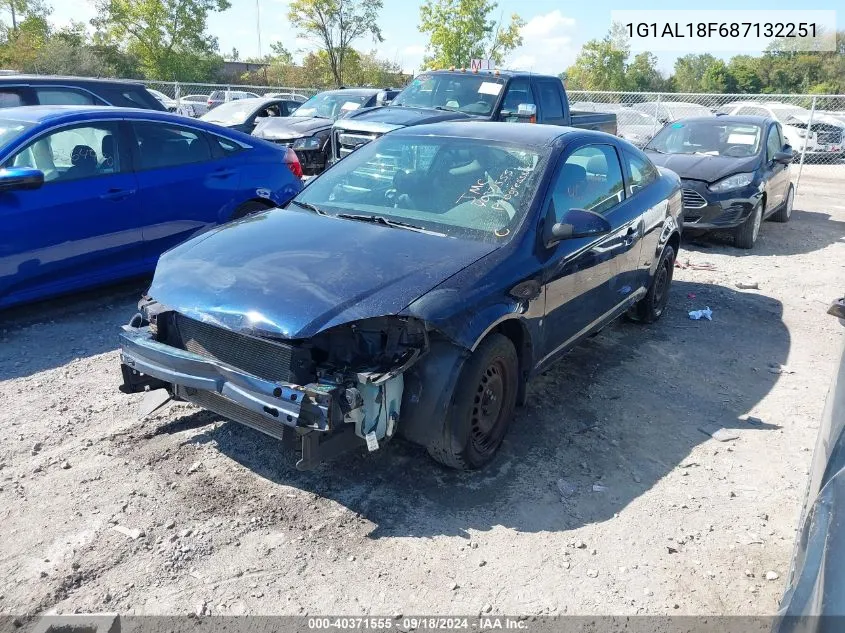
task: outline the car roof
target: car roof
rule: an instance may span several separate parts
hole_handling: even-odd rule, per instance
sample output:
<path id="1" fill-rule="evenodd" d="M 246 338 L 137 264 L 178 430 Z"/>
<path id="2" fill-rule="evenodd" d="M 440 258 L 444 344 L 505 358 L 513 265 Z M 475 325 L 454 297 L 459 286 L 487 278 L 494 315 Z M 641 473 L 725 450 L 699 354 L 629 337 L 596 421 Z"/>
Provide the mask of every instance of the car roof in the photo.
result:
<path id="1" fill-rule="evenodd" d="M 189 125 L 198 120 L 169 112 L 149 109 L 106 106 L 54 105 L 24 106 L 0 109 L 0 119 L 12 120 L 40 124 L 53 124 L 67 122 L 83 121 L 93 118 L 115 118 L 159 119 L 163 121 L 180 122 Z"/>
<path id="2" fill-rule="evenodd" d="M 402 128 L 391 132 L 391 136 L 443 136 L 472 139 L 508 142 L 514 142 L 519 144 L 540 146 L 552 144 L 556 139 L 570 135 L 579 134 L 592 135 L 599 139 L 607 139 L 608 135 L 598 132 L 593 132 L 577 128 L 550 125 L 483 121 L 446 121 Z"/>
<path id="3" fill-rule="evenodd" d="M 534 73 L 528 71 L 504 69 L 489 70 L 474 72 L 469 70 L 463 71 L 459 69 L 438 69 L 434 70 L 423 71 L 424 74 L 447 74 L 470 75 L 510 78 L 517 77 L 532 77 L 542 79 L 551 79 L 560 80 L 559 77 Z"/>
<path id="4" fill-rule="evenodd" d="M 681 122 L 685 123 L 690 122 L 707 122 L 730 123 L 742 123 L 760 125 L 765 125 L 772 122 L 776 122 L 775 118 L 755 115 L 720 115 L 715 116 L 687 117 L 675 122 Z"/>
<path id="5" fill-rule="evenodd" d="M 352 96 L 373 96 L 384 90 L 380 88 L 341 88 L 343 89 L 326 90 L 317 94 L 329 94 L 333 95 L 338 94 L 344 94 Z"/>
<path id="6" fill-rule="evenodd" d="M 10 74 L 12 75 L 0 75 L 0 84 L 25 82 L 35 84 L 52 84 L 58 81 L 73 84 L 112 84 L 138 86 L 145 86 L 142 82 L 136 80 L 114 79 L 53 75 Z"/>

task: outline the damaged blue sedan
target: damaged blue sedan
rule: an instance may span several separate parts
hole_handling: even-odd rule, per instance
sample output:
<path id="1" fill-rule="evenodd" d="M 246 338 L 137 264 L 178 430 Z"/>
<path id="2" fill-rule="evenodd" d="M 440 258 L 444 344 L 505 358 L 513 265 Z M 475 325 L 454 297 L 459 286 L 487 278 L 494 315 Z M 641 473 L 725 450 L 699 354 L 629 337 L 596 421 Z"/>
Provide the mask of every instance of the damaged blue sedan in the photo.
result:
<path id="1" fill-rule="evenodd" d="M 298 439 L 302 447 L 298 468 L 306 469 L 358 445 L 375 451 L 397 435 L 424 446 L 440 463 L 459 469 L 480 468 L 495 455 L 518 406 L 525 401 L 527 382 L 568 350 L 621 315 L 646 323 L 656 321 L 666 308 L 680 236 L 681 195 L 678 176 L 655 167 L 644 153 L 625 141 L 603 133 L 544 125 L 472 122 L 425 125 L 396 131 L 364 146 L 312 181 L 285 209 L 270 210 L 218 228 L 177 247 L 162 256 L 149 291 L 140 302 L 140 311 L 120 334 L 124 392 L 160 389 L 276 438 Z"/>

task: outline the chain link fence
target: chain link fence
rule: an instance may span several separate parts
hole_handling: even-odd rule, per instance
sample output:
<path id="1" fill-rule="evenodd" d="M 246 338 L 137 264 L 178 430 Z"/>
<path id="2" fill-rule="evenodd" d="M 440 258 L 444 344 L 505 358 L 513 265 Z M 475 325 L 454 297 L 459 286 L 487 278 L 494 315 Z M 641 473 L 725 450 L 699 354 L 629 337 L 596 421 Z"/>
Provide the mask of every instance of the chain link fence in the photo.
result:
<path id="1" fill-rule="evenodd" d="M 210 101 L 215 104 L 236 99 L 250 97 L 277 96 L 295 101 L 303 102 L 320 91 L 314 89 L 278 86 L 266 86 L 231 84 L 169 82 L 149 80 L 142 81 L 148 89 L 158 92 L 176 103 L 170 104 L 174 110 L 186 115 L 198 117 L 206 113 L 210 107 Z"/>
<path id="2" fill-rule="evenodd" d="M 797 166 L 792 172 L 798 192 L 801 175 L 808 168 L 821 177 L 845 179 L 845 95 L 729 94 L 609 92 L 570 90 L 568 92 L 572 110 L 616 113 L 619 135 L 639 146 L 643 146 L 667 123 L 683 118 L 695 116 L 715 116 L 721 114 L 755 115 L 772 117 L 780 122 L 785 140 L 793 149 Z"/>

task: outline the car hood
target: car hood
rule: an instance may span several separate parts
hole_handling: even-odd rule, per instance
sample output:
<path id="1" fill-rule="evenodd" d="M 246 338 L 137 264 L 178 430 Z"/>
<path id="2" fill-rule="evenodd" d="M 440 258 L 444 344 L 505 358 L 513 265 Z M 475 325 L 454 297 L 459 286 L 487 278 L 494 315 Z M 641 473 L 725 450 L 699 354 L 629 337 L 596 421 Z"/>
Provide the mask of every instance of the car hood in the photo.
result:
<path id="1" fill-rule="evenodd" d="M 645 149 L 646 153 L 654 164 L 670 169 L 683 179 L 699 180 L 712 183 L 735 173 L 755 171 L 759 158 L 756 156 L 741 158 L 694 154 L 663 154 Z"/>
<path id="2" fill-rule="evenodd" d="M 293 117 L 268 117 L 257 126 L 253 132 L 254 136 L 267 139 L 291 139 L 311 135 L 319 131 L 329 129 L 333 120 L 325 118 L 291 116 Z"/>
<path id="3" fill-rule="evenodd" d="M 391 126 L 400 127 L 447 121 L 470 119 L 478 118 L 465 113 L 432 109 L 401 106 L 385 106 L 387 107 L 374 108 L 351 113 L 337 123 L 337 127 L 354 128 L 356 122 L 362 121 L 385 124 Z"/>
<path id="4" fill-rule="evenodd" d="M 293 339 L 310 337 L 322 330 L 354 320 L 397 313 L 454 274 L 496 249 L 496 245 L 441 237 L 402 229 L 284 209 L 273 209 L 212 230 L 165 253 L 160 260 L 148 294 L 165 307 L 194 318 L 240 332 Z"/>

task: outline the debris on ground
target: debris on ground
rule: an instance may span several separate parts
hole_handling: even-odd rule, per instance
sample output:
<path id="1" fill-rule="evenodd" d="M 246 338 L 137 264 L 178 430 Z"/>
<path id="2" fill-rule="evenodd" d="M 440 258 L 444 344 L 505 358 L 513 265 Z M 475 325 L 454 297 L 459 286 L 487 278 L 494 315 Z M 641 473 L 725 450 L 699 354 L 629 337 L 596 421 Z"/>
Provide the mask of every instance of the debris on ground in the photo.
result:
<path id="1" fill-rule="evenodd" d="M 780 577 L 778 573 L 774 571 L 767 571 L 765 575 L 766 580 L 770 581 L 774 581 L 779 579 L 779 577 Z"/>
<path id="2" fill-rule="evenodd" d="M 698 430 L 705 434 L 710 436 L 714 439 L 721 442 L 726 442 L 738 439 L 740 435 L 734 431 L 715 425 L 706 425 L 704 426 L 698 427 Z"/>
<path id="3" fill-rule="evenodd" d="M 738 417 L 739 420 L 748 424 L 753 425 L 761 425 L 765 423 L 761 418 L 747 414 L 743 414 Z"/>
<path id="4" fill-rule="evenodd" d="M 599 483 L 595 483 L 592 487 L 593 492 L 604 492 L 607 490 L 607 486 L 604 485 Z"/>
<path id="5" fill-rule="evenodd" d="M 560 494 L 563 498 L 573 497 L 576 493 L 577 495 L 578 487 L 576 483 L 561 478 L 557 480 L 557 489 Z"/>
<path id="6" fill-rule="evenodd" d="M 759 289 L 759 284 L 755 281 L 746 281 L 744 282 L 736 282 L 735 286 L 739 289 L 749 290 L 752 289 Z"/>
<path id="7" fill-rule="evenodd" d="M 775 364 L 770 364 L 768 370 L 771 373 L 781 375 L 792 374 L 796 371 L 785 365 Z"/>
<path id="8" fill-rule="evenodd" d="M 132 539 L 132 540 L 136 540 L 144 535 L 144 531 L 140 529 L 133 528 L 129 528 L 121 525 L 114 525 L 111 529 L 122 534 Z"/>
<path id="9" fill-rule="evenodd" d="M 698 310 L 693 310 L 688 313 L 691 320 L 698 320 L 705 319 L 712 322 L 712 310 L 708 307 L 705 308 Z"/>
<path id="10" fill-rule="evenodd" d="M 676 260 L 675 264 L 676 268 L 687 269 L 709 271 L 715 271 L 717 270 L 715 265 L 711 263 L 707 262 L 699 263 L 693 263 L 688 260 L 684 263 Z"/>

